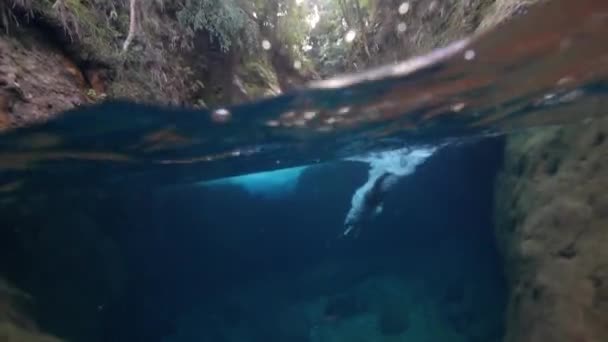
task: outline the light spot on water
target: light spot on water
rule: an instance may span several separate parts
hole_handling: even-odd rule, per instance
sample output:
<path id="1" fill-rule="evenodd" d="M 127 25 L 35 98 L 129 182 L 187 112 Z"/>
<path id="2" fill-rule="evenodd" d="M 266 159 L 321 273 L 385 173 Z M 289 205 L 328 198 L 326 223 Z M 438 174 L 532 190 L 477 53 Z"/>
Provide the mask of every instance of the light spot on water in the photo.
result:
<path id="1" fill-rule="evenodd" d="M 349 43 L 350 43 L 355 40 L 356 35 L 356 31 L 354 30 L 350 30 L 346 33 L 345 37 L 345 41 Z"/>
<path id="2" fill-rule="evenodd" d="M 286 119 L 290 119 L 295 117 L 296 113 L 294 111 L 290 111 L 285 113 L 282 115 L 282 118 Z"/>
<path id="3" fill-rule="evenodd" d="M 212 119 L 217 122 L 225 122 L 229 120 L 231 116 L 231 114 L 228 110 L 224 108 L 222 108 L 215 110 L 212 114 Z"/>
<path id="4" fill-rule="evenodd" d="M 403 22 L 402 22 L 397 25 L 397 31 L 401 33 L 405 32 L 407 29 L 407 24 Z"/>
<path id="5" fill-rule="evenodd" d="M 404 15 L 408 13 L 410 8 L 410 6 L 409 2 L 404 2 L 399 6 L 398 10 L 399 14 Z"/>
<path id="6" fill-rule="evenodd" d="M 236 151 L 231 152 L 231 155 L 237 157 L 241 155 L 241 152 L 238 150 L 234 150 Z"/>
<path id="7" fill-rule="evenodd" d="M 466 106 L 464 102 L 459 102 L 461 103 L 457 103 L 452 106 L 452 110 L 455 112 L 459 112 L 463 110 L 465 107 Z"/>
<path id="8" fill-rule="evenodd" d="M 344 118 L 340 117 L 331 117 L 325 120 L 326 125 L 327 124 L 330 125 L 339 124 L 344 121 Z"/>
<path id="9" fill-rule="evenodd" d="M 476 54 L 474 50 L 467 50 L 464 55 L 465 60 L 469 61 L 473 60 L 476 56 Z"/>
<path id="10" fill-rule="evenodd" d="M 266 122 L 266 126 L 271 127 L 278 127 L 280 123 L 278 122 L 280 121 L 274 120 L 270 120 Z"/>
<path id="11" fill-rule="evenodd" d="M 256 12 L 253 12 L 252 15 L 256 20 L 258 17 Z"/>
<path id="12" fill-rule="evenodd" d="M 302 62 L 298 60 L 297 59 L 294 63 L 294 67 L 296 70 L 300 70 L 302 67 Z"/>
<path id="13" fill-rule="evenodd" d="M 554 98 L 555 96 L 555 94 L 551 93 L 544 95 L 544 100 L 547 101 L 548 101 Z"/>
<path id="14" fill-rule="evenodd" d="M 559 79 L 557 83 L 557 86 L 561 86 L 565 85 L 574 81 L 574 79 L 570 77 L 564 77 L 560 79 Z"/>
<path id="15" fill-rule="evenodd" d="M 317 113 L 313 111 L 308 111 L 310 112 L 305 112 L 303 116 L 305 120 L 311 120 L 315 118 L 317 114 Z"/>
<path id="16" fill-rule="evenodd" d="M 262 42 L 262 46 L 264 50 L 270 50 L 272 46 L 270 42 L 267 40 L 263 40 Z"/>
<path id="17" fill-rule="evenodd" d="M 338 110 L 338 114 L 340 115 L 344 115 L 350 112 L 351 108 L 352 107 L 345 106 L 347 107 L 342 107 L 339 109 Z"/>

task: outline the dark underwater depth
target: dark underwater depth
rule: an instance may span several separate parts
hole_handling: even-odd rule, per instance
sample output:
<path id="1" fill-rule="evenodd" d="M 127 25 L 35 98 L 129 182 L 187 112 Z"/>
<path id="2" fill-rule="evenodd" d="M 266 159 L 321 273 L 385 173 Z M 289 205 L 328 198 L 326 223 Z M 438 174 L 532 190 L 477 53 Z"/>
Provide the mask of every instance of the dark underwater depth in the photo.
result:
<path id="1" fill-rule="evenodd" d="M 0 271 L 11 282 L 36 298 L 36 314 L 42 329 L 70 341 L 154 341 L 175 342 L 206 341 L 298 342 L 365 341 L 434 341 L 465 342 L 500 341 L 504 334 L 507 287 L 493 232 L 493 188 L 504 150 L 502 137 L 451 145 L 439 151 L 402 180 L 387 195 L 382 213 L 355 238 L 342 237 L 344 215 L 348 210 L 353 192 L 367 179 L 368 164 L 345 161 L 313 166 L 302 172 L 293 191 L 274 198 L 257 196 L 238 186 L 183 186 L 145 191 L 107 191 L 96 189 L 50 197 L 32 195 L 10 210 L 15 229 L 0 230 Z"/>

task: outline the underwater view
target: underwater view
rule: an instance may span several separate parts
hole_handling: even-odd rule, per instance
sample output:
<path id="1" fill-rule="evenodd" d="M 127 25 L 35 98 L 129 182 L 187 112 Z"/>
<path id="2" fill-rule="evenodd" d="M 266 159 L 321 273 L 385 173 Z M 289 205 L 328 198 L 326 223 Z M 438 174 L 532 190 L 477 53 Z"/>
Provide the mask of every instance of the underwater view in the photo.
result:
<path id="1" fill-rule="evenodd" d="M 0 342 L 608 342 L 608 0 L 0 0 Z"/>

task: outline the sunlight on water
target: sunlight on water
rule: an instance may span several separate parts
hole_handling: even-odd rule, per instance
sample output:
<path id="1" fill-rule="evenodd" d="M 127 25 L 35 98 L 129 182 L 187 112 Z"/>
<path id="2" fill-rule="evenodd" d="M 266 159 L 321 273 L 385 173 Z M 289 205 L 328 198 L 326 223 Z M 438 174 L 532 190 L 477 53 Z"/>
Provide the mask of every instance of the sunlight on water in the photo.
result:
<path id="1" fill-rule="evenodd" d="M 387 150 L 422 144 L 441 143 L 446 140 L 499 134 L 541 126 L 582 123 L 605 116 L 604 108 L 608 100 L 605 38 L 608 26 L 602 15 L 606 11 L 604 2 L 596 2 L 568 11 L 558 2 L 517 18 L 499 28 L 458 40 L 446 46 L 397 63 L 385 63 L 369 70 L 310 82 L 301 88 L 296 87 L 277 96 L 235 106 L 219 105 L 208 110 L 156 107 L 120 102 L 80 107 L 48 123 L 5 134 L 0 137 L 0 146 L 4 168 L 21 171 L 4 174 L 3 184 L 28 183 L 36 175 L 58 178 L 44 183 L 61 185 L 61 179 L 73 184 L 80 178 L 71 176 L 92 169 L 99 173 L 97 182 L 119 186 L 121 182 L 140 180 L 142 184 L 153 180 L 162 184 L 182 184 L 271 170 L 277 167 L 276 160 L 281 160 L 281 168 L 312 164 L 316 160 L 326 161 L 342 159 L 370 151 Z M 417 28 L 408 18 L 419 10 L 408 2 L 398 2 L 392 10 L 398 17 L 389 29 L 404 36 Z M 336 36 L 337 41 L 352 41 L 354 47 L 367 38 L 354 26 Z M 41 135 L 51 136 L 57 143 L 51 148 L 22 144 Z M 285 64 L 294 71 L 308 73 L 310 60 L 299 58 Z M 275 40 L 263 39 L 261 49 L 279 49 Z M 285 77 L 282 83 L 290 83 L 292 77 Z"/>
<path id="2" fill-rule="evenodd" d="M 309 167 L 307 166 L 292 168 L 282 169 L 266 172 L 256 173 L 240 176 L 227 178 L 201 183 L 204 186 L 220 186 L 231 185 L 240 187 L 247 191 L 251 195 L 264 198 L 279 199 L 291 194 L 296 189 L 300 175 Z"/>

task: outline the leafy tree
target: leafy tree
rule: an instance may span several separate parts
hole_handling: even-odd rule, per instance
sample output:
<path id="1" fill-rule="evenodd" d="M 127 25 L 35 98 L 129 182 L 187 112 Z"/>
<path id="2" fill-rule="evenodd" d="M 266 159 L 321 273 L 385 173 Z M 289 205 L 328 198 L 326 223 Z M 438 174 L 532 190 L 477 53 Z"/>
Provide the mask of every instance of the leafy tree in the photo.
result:
<path id="1" fill-rule="evenodd" d="M 345 72 L 359 69 L 367 64 L 372 57 L 367 37 L 371 31 L 370 25 L 372 16 L 375 12 L 376 2 L 369 0 L 317 0 L 315 4 L 319 11 L 320 21 L 311 33 L 310 51 L 309 56 L 314 60 L 319 72 L 323 76 L 329 76 L 339 72 Z M 349 43 L 345 38 L 350 30 L 356 33 L 354 40 Z"/>
<path id="2" fill-rule="evenodd" d="M 223 51 L 228 51 L 235 42 L 241 42 L 242 33 L 247 23 L 248 17 L 244 10 L 233 0 L 185 0 L 177 14 L 179 22 L 184 26 L 190 28 L 195 31 L 200 30 L 207 31 L 212 39 L 216 39 Z"/>

